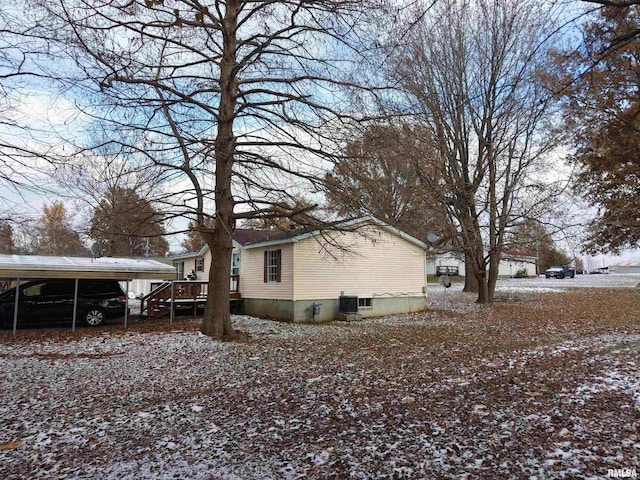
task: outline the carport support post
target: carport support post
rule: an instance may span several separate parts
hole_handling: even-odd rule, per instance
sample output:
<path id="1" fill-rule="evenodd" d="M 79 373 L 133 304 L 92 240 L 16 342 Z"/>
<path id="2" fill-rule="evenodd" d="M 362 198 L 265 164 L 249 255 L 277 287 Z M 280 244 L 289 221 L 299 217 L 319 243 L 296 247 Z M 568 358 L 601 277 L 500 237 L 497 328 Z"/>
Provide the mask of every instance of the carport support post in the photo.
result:
<path id="1" fill-rule="evenodd" d="M 175 285 L 173 281 L 171 281 L 171 293 L 170 314 L 170 324 L 171 326 L 173 322 L 174 312 L 174 307 L 175 289 Z"/>
<path id="2" fill-rule="evenodd" d="M 124 327 L 125 331 L 127 329 L 128 319 L 128 313 L 129 307 L 128 309 L 129 304 L 128 304 L 130 281 L 128 278 L 126 281 L 125 302 L 125 310 L 124 323 Z"/>
<path id="3" fill-rule="evenodd" d="M 20 280 L 19 277 L 16 281 L 16 291 L 14 309 L 13 329 L 13 333 L 14 337 L 16 335 L 17 327 L 18 312 L 19 302 L 20 284 Z"/>
<path id="4" fill-rule="evenodd" d="M 72 327 L 72 331 L 75 332 L 76 323 L 77 311 L 78 289 L 79 281 L 77 277 L 75 280 L 74 296 L 73 305 Z"/>
<path id="5" fill-rule="evenodd" d="M 75 287 L 73 291 L 73 319 L 71 322 L 71 331 L 74 332 L 76 331 L 76 318 L 78 315 L 78 280 L 76 277 L 76 283 Z"/>

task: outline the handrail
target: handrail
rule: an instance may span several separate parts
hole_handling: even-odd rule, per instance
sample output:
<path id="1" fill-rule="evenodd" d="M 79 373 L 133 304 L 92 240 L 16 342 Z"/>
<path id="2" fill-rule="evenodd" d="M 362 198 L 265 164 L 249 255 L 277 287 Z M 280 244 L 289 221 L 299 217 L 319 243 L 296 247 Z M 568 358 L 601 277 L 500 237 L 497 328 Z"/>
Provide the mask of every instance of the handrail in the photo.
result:
<path id="1" fill-rule="evenodd" d="M 148 304 L 148 300 L 153 296 L 165 289 L 170 288 L 172 282 L 167 282 L 165 281 L 158 286 L 149 293 L 141 298 L 141 302 L 140 315 L 147 309 Z"/>
<path id="2" fill-rule="evenodd" d="M 161 316 L 169 310 L 173 301 L 194 301 L 192 302 L 207 300 L 209 282 L 202 280 L 178 280 L 171 282 L 166 282 L 157 287 L 141 299 L 141 314 L 146 310 L 148 313 L 149 318 L 156 316 Z M 239 289 L 240 284 L 239 275 L 230 275 L 230 294 L 231 300 L 237 300 L 240 298 Z"/>

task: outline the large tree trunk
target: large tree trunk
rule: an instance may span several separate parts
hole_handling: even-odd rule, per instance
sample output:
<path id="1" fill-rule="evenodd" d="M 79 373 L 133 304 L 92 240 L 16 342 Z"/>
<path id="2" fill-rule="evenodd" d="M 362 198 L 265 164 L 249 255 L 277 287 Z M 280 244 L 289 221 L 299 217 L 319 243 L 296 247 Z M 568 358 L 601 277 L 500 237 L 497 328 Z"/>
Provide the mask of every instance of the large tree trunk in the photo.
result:
<path id="1" fill-rule="evenodd" d="M 488 274 L 487 284 L 488 288 L 488 302 L 491 303 L 494 301 L 495 293 L 496 282 L 498 277 L 500 256 L 493 254 L 491 257 Z"/>
<path id="2" fill-rule="evenodd" d="M 215 195 L 216 216 L 213 238 L 207 239 L 212 255 L 212 263 L 210 271 L 207 301 L 201 331 L 206 335 L 221 339 L 230 337 L 233 332 L 230 317 L 230 288 L 231 258 L 233 246 L 232 237 L 234 226 L 234 207 L 231 186 L 235 147 L 233 128 L 236 102 L 237 83 L 234 72 L 236 60 L 236 33 L 237 17 L 240 8 L 238 0 L 229 0 L 226 5 L 223 27 L 225 33 L 223 47 L 223 56 L 220 66 L 220 85 L 221 89 L 218 128 L 215 143 L 216 176 Z"/>
<path id="3" fill-rule="evenodd" d="M 473 272 L 478 284 L 478 295 L 476 303 L 483 304 L 490 303 L 489 288 L 486 267 L 484 261 L 484 248 L 481 241 L 476 240 L 482 237 L 478 234 L 476 237 L 474 248 L 473 255 L 470 255 L 470 259 L 473 266 Z"/>
<path id="4" fill-rule="evenodd" d="M 477 277 L 479 285 L 478 294 L 476 303 L 482 304 L 486 304 L 490 302 L 489 297 L 489 290 L 486 275 L 486 271 L 483 270 L 479 272 Z"/>
<path id="5" fill-rule="evenodd" d="M 211 337 L 221 339 L 230 337 L 233 332 L 230 317 L 230 280 L 232 247 L 231 225 L 224 219 L 230 216 L 225 216 L 220 212 L 225 207 L 218 202 L 218 195 L 216 191 L 216 207 L 221 209 L 217 211 L 216 220 L 216 228 L 212 244 L 209 244 L 212 255 L 212 262 L 209 275 L 208 292 L 203 321 L 201 329 L 202 333 Z"/>
<path id="6" fill-rule="evenodd" d="M 479 285 L 478 280 L 474 272 L 474 267 L 471 259 L 469 255 L 465 253 L 465 282 L 463 290 L 465 292 L 479 293 Z"/>

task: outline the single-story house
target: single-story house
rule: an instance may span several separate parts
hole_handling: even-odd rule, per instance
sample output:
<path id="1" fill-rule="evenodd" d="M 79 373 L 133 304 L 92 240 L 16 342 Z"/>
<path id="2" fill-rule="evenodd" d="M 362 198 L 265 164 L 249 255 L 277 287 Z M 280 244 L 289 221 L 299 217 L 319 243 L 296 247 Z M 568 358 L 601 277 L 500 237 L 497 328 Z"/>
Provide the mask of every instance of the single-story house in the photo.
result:
<path id="1" fill-rule="evenodd" d="M 640 261 L 630 261 L 626 262 L 622 262 L 617 264 L 613 264 L 609 266 L 608 270 L 610 273 L 621 274 L 640 274 Z"/>
<path id="2" fill-rule="evenodd" d="M 463 276 L 465 275 L 465 267 L 464 254 L 460 252 L 450 251 L 438 253 L 431 253 L 427 258 L 427 274 L 434 275 L 441 273 Z M 498 273 L 499 277 L 514 277 L 518 271 L 525 270 L 528 277 L 537 277 L 536 267 L 537 257 L 524 255 L 513 252 L 504 252 L 499 265 Z"/>
<path id="3" fill-rule="evenodd" d="M 304 229 L 289 232 L 236 229 L 234 237 L 231 288 L 235 286 L 242 300 L 242 308 L 246 314 L 292 321 L 306 321 L 311 319 L 312 304 L 320 304 L 320 311 L 314 320 L 331 320 L 337 318 L 340 296 L 357 296 L 359 313 L 364 317 L 424 310 L 426 306 L 426 275 L 425 254 L 427 246 L 419 240 L 372 217 L 363 218 L 335 223 L 331 229 L 310 231 Z M 180 279 L 187 277 L 203 280 L 208 279 L 211 257 L 210 249 L 205 245 L 202 250 L 172 257 Z"/>

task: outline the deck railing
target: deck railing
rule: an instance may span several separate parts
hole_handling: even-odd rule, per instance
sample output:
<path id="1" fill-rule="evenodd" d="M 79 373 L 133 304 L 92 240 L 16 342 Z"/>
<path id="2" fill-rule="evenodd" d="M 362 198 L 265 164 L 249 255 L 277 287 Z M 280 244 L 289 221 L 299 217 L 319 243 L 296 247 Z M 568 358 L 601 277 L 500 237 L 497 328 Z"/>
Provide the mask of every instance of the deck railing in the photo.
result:
<path id="1" fill-rule="evenodd" d="M 146 311 L 149 318 L 156 318 L 164 316 L 170 313 L 172 305 L 176 305 L 178 302 L 184 304 L 186 303 L 195 305 L 206 301 L 208 294 L 208 281 L 182 280 L 181 281 L 165 282 L 155 286 L 149 294 L 142 298 L 141 303 L 141 314 Z M 230 279 L 230 300 L 237 300 L 241 298 L 239 290 L 239 275 L 232 275 Z"/>

